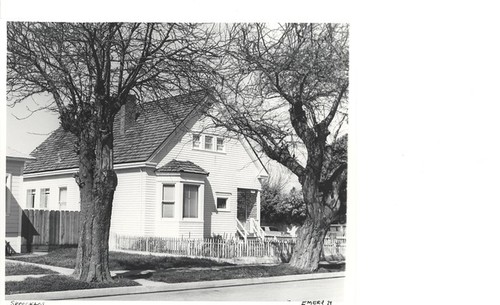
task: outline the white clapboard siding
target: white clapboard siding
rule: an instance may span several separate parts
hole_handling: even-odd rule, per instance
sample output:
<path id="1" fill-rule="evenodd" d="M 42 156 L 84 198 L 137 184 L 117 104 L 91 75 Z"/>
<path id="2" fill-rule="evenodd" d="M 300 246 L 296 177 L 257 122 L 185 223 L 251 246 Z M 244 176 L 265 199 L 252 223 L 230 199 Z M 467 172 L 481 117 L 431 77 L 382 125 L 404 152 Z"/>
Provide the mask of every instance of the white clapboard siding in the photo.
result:
<path id="1" fill-rule="evenodd" d="M 157 218 L 159 218 L 158 207 L 161 202 L 157 202 L 156 187 L 156 175 L 153 169 L 148 169 L 143 172 L 143 178 L 145 182 L 144 192 L 145 210 L 145 215 L 144 222 L 145 222 L 144 229 L 144 236 L 154 236 L 155 234 Z"/>
<path id="2" fill-rule="evenodd" d="M 80 198 L 79 189 L 74 177 L 73 174 L 66 174 L 62 175 L 54 175 L 42 177 L 24 177 L 21 197 L 22 207 L 27 209 L 26 194 L 28 189 L 36 189 L 35 204 L 35 208 L 40 210 L 40 197 L 41 189 L 49 188 L 50 192 L 48 202 L 47 209 L 52 210 L 63 210 L 80 211 Z M 66 207 L 62 209 L 59 204 L 59 189 L 66 186 L 67 190 Z"/>
<path id="3" fill-rule="evenodd" d="M 186 220 L 182 220 L 179 224 L 179 237 L 185 238 L 196 239 L 203 238 L 204 231 L 203 230 L 203 223 L 201 222 L 195 222 Z"/>
<path id="4" fill-rule="evenodd" d="M 208 182 L 205 186 L 204 228 L 204 236 L 208 237 L 214 234 L 234 234 L 236 231 L 237 188 L 243 188 L 260 190 L 261 186 L 257 178 L 259 175 L 264 174 L 262 170 L 245 149 L 244 144 L 235 138 L 225 138 L 225 152 L 223 153 L 193 149 L 192 146 L 192 132 L 184 132 L 184 134 L 180 134 L 167 145 L 164 150 L 166 154 L 159 162 L 158 167 L 162 166 L 174 159 L 182 161 L 189 161 L 193 162 L 209 172 Z M 216 192 L 230 194 L 229 207 L 229 212 L 216 210 Z M 200 124 L 195 124 L 192 130 L 201 130 Z"/>
<path id="5" fill-rule="evenodd" d="M 121 234 L 127 234 L 132 235 L 143 234 L 144 230 L 144 216 L 145 212 L 143 191 L 145 184 L 143 170 L 135 168 L 137 169 L 128 169 L 116 170 L 118 180 L 118 184 L 114 196 L 111 223 L 111 232 Z"/>

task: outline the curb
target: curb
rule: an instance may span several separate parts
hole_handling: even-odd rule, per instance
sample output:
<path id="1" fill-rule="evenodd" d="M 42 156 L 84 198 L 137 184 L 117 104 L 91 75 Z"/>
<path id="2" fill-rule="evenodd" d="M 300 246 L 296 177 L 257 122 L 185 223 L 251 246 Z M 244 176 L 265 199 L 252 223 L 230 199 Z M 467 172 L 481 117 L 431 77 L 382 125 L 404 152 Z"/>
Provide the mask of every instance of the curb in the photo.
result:
<path id="1" fill-rule="evenodd" d="M 287 282 L 335 278 L 345 277 L 345 272 L 333 272 L 329 273 L 325 273 L 298 275 L 277 276 L 261 278 L 237 279 L 198 282 L 176 283 L 175 284 L 165 283 L 161 285 L 153 286 L 136 286 L 92 289 L 64 291 L 18 294 L 8 295 L 4 296 L 6 300 L 56 300 L 79 299 L 91 298 L 105 296 L 137 294 L 189 290 L 228 287 Z"/>

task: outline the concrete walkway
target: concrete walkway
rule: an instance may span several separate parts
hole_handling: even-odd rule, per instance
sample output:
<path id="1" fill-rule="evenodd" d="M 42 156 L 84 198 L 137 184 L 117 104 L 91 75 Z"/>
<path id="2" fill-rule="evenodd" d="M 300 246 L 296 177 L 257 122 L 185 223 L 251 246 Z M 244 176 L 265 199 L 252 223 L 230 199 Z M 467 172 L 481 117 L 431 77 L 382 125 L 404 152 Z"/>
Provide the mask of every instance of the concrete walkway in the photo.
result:
<path id="1" fill-rule="evenodd" d="M 51 270 L 59 274 L 68 276 L 72 274 L 74 270 L 67 268 L 54 266 L 35 263 L 6 259 L 5 261 L 10 263 L 28 265 L 39 267 L 45 269 Z M 153 270 L 118 270 L 110 272 L 112 276 L 120 275 L 124 277 L 130 276 L 131 277 L 140 277 L 141 275 L 145 275 L 149 273 L 156 272 Z M 31 275 L 15 275 L 5 276 L 5 282 L 10 281 L 22 281 L 29 277 L 36 278 L 45 276 L 50 274 L 35 274 Z M 144 286 L 157 286 L 159 282 L 150 281 L 143 279 L 135 279 L 133 280 Z"/>
<path id="2" fill-rule="evenodd" d="M 167 283 L 156 283 L 155 285 L 143 286 L 136 286 L 94 289 L 64 291 L 7 295 L 6 300 L 56 300 L 79 299 L 91 298 L 105 296 L 131 295 L 151 293 L 175 291 L 180 291 L 215 288 L 243 286 L 244 285 L 255 285 L 269 283 L 280 283 L 320 279 L 328 279 L 345 277 L 345 272 L 333 272 L 329 273 L 323 273 L 299 275 L 280 276 L 260 278 L 238 279 L 209 281 L 180 283 L 171 284 Z"/>
<path id="3" fill-rule="evenodd" d="M 27 265 L 36 266 L 44 269 L 48 269 L 63 275 L 70 275 L 73 273 L 73 269 L 66 268 L 48 265 L 34 263 L 21 261 L 17 260 L 5 259 L 5 263 L 6 262 L 17 264 Z M 6 281 L 8 281 L 9 276 L 6 276 L 5 282 Z M 34 277 L 31 275 L 26 275 L 26 277 L 31 276 L 29 277 Z"/>
<path id="4" fill-rule="evenodd" d="M 267 277 L 259 278 L 237 279 L 196 282 L 178 283 L 167 283 L 148 280 L 144 278 L 150 273 L 156 272 L 154 270 L 115 270 L 110 272 L 112 276 L 121 276 L 126 278 L 130 278 L 142 286 L 116 287 L 112 288 L 92 289 L 35 293 L 6 295 L 6 299 L 11 300 L 52 300 L 73 299 L 88 298 L 106 296 L 115 296 L 133 294 L 138 294 L 187 290 L 226 287 L 234 287 L 244 285 L 252 285 L 268 283 L 280 283 L 319 279 L 341 278 L 345 276 L 345 272 L 335 272 L 295 275 Z M 51 270 L 62 275 L 72 275 L 73 269 L 20 261 L 7 259 L 6 262 L 36 266 L 42 268 Z M 17 275 L 5 277 L 5 282 L 12 281 L 21 281 L 29 277 L 42 277 L 48 274 L 37 274 L 35 275 Z M 236 266 L 218 266 L 220 267 L 195 268 L 201 272 L 205 269 L 221 269 L 230 268 Z M 194 269 L 192 268 L 174 268 L 177 269 Z"/>

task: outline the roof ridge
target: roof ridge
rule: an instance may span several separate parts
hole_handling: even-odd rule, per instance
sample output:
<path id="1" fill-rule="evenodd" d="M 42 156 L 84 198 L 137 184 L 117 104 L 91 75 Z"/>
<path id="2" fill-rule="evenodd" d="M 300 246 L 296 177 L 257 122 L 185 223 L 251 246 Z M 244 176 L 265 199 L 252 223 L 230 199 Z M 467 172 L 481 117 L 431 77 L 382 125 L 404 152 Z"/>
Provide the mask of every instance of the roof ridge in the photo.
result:
<path id="1" fill-rule="evenodd" d="M 199 111 L 201 116 L 203 110 L 202 105 L 206 105 L 206 97 L 201 95 L 205 90 L 199 90 L 158 100 L 147 102 L 148 105 L 158 104 L 158 107 L 144 107 L 142 114 L 144 120 L 139 120 L 128 130 L 126 135 L 115 135 L 114 148 L 114 164 L 120 164 L 145 161 L 155 154 L 164 143 L 169 140 L 170 135 L 192 117 L 194 112 Z M 45 172 L 78 167 L 78 157 L 74 150 L 75 135 L 65 130 L 59 125 L 43 142 L 34 149 L 31 154 L 38 160 L 26 164 L 25 173 Z M 63 161 L 58 163 L 58 156 L 59 151 Z M 171 113 L 164 111 L 165 107 L 172 109 Z M 115 124 L 118 124 L 115 117 Z"/>
<path id="2" fill-rule="evenodd" d="M 172 99 L 180 98 L 191 95 L 195 95 L 204 92 L 208 92 L 208 90 L 206 89 L 198 89 L 198 90 L 186 93 L 182 93 L 177 95 L 173 95 L 171 96 L 153 100 L 146 101 L 138 103 L 138 105 L 145 105 L 160 102 L 166 101 Z"/>

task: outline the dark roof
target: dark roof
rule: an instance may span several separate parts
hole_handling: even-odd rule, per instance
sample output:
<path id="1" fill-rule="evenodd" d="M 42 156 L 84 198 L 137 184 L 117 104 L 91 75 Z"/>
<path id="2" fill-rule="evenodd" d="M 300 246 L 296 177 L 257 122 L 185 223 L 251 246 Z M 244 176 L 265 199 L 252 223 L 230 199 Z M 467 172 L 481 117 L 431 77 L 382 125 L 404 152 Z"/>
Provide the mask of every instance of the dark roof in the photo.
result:
<path id="1" fill-rule="evenodd" d="M 137 106 L 137 110 L 140 114 L 134 124 L 127 129 L 123 135 L 120 131 L 120 113 L 115 117 L 114 126 L 114 164 L 146 161 L 167 138 L 174 130 L 183 125 L 184 121 L 199 104 L 205 101 L 206 91 L 198 91 L 194 93 L 176 96 L 153 102 L 144 103 Z M 75 136 L 59 127 L 40 145 L 30 154 L 37 160 L 28 162 L 27 161 L 24 172 L 29 173 L 66 169 L 78 167 L 78 159 L 75 149 Z"/>
<path id="2" fill-rule="evenodd" d="M 174 159 L 163 166 L 157 169 L 156 172 L 181 172 L 192 173 L 208 175 L 209 173 L 204 170 L 204 169 L 190 161 L 179 161 Z"/>

